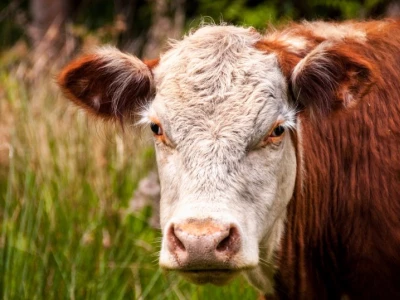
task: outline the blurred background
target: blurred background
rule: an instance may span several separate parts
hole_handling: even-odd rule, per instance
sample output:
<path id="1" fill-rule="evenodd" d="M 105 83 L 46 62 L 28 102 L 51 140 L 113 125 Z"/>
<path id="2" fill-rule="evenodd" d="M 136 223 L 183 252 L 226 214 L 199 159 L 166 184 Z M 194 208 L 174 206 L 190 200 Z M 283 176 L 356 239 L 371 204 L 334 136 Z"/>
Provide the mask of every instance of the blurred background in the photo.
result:
<path id="1" fill-rule="evenodd" d="M 160 246 L 157 212 L 159 192 L 151 138 L 145 129 L 141 137 L 134 136 L 128 127 L 123 132 L 118 125 L 101 123 L 88 117 L 64 100 L 53 81 L 62 66 L 81 52 L 103 44 L 111 44 L 142 58 L 156 58 L 165 47 L 168 38 L 178 38 L 203 20 L 253 26 L 261 31 L 269 25 L 281 25 L 292 21 L 321 19 L 328 20 L 362 19 L 400 16 L 400 1 L 380 0 L 352 0 L 346 1 L 324 0 L 274 0 L 268 1 L 250 0 L 48 0 L 1 0 L 0 7 L 0 299 L 256 299 L 258 293 L 241 278 L 222 288 L 208 286 L 198 287 L 182 281 L 174 274 L 165 274 L 158 268 L 157 257 Z"/>

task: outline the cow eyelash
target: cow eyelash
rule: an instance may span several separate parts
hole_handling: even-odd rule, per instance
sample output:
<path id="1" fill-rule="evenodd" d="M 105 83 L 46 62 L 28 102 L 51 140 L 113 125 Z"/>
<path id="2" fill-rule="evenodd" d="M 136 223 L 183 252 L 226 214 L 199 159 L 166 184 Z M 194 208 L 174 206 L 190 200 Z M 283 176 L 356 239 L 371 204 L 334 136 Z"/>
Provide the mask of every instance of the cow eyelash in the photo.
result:
<path id="1" fill-rule="evenodd" d="M 163 135 L 163 131 L 161 126 L 160 125 L 153 122 L 150 123 L 150 128 L 152 131 L 156 136 L 160 136 Z"/>

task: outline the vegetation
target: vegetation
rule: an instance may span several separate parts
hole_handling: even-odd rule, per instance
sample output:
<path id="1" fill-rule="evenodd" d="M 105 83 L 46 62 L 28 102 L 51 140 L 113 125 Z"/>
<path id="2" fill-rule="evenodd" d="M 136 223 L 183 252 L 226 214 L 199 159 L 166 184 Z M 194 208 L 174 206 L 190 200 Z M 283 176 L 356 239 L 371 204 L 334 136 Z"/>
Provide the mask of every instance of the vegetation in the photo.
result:
<path id="1" fill-rule="evenodd" d="M 53 79 L 58 67 L 49 59 L 39 67 L 42 57 L 31 53 L 36 49 L 25 26 L 30 24 L 28 1 L 6 0 L 0 4 L 0 240 L 0 298 L 5 299 L 241 299 L 256 299 L 257 293 L 242 277 L 225 287 L 195 286 L 183 281 L 174 274 L 164 274 L 158 267 L 157 256 L 160 246 L 160 232 L 150 226 L 151 208 L 145 208 L 138 212 L 132 209 L 131 199 L 140 179 L 154 168 L 154 155 L 150 136 L 143 132 L 140 138 L 134 136 L 130 127 L 123 130 L 117 124 L 104 126 L 79 111 L 62 99 Z M 389 2 L 376 0 L 360 1 L 305 1 L 306 5 L 299 6 L 297 1 L 243 1 L 215 1 L 209 0 L 187 1 L 169 0 L 169 4 L 184 3 L 182 31 L 192 26 L 203 17 L 209 16 L 216 20 L 222 19 L 237 24 L 246 24 L 261 28 L 268 22 L 277 23 L 292 19 L 321 17 L 340 19 L 382 14 Z M 107 42 L 130 45 L 122 36 L 129 26 L 119 26 L 117 15 L 110 0 L 76 1 L 84 3 L 75 12 L 73 26 L 68 27 L 75 40 L 75 50 Z M 145 54 L 147 37 L 157 37 L 156 14 L 150 1 L 130 1 L 135 4 L 135 14 L 141 16 L 135 29 L 131 31 L 133 41 L 142 41 L 141 46 L 133 49 L 138 53 Z M 169 5 L 168 16 L 178 18 Z M 46 55 L 46 51 L 40 48 L 39 54 Z M 70 53 L 62 59 L 68 60 Z"/>
<path id="2" fill-rule="evenodd" d="M 232 299 L 240 295 L 255 298 L 256 293 L 240 279 L 230 286 L 223 289 L 208 287 L 198 287 L 179 280 L 174 274 L 165 275 L 158 269 L 157 256 L 160 244 L 160 233 L 148 225 L 151 211 L 147 208 L 140 212 L 131 212 L 129 202 L 140 178 L 144 176 L 154 165 L 154 155 L 149 136 L 144 133 L 140 139 L 133 137 L 128 127 L 123 133 L 118 126 L 105 127 L 88 119 L 83 113 L 78 112 L 62 99 L 51 81 L 43 80 L 33 88 L 18 80 L 15 73 L 2 70 L 0 74 L 0 86 L 4 87 L 0 109 L 1 118 L 9 118 L 8 141 L 1 144 L 0 205 L 0 294 L 2 299 L 124 299 L 209 299 L 224 295 Z"/>

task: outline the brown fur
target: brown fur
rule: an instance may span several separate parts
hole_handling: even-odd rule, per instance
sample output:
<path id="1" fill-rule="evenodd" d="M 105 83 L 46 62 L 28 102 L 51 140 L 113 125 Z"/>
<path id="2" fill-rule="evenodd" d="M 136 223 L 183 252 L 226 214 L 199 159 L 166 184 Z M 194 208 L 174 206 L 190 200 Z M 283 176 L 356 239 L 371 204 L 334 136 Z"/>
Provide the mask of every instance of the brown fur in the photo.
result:
<path id="1" fill-rule="evenodd" d="M 304 108 L 299 114 L 302 126 L 300 137 L 303 157 L 298 156 L 300 166 L 294 195 L 289 205 L 286 231 L 281 249 L 277 254 L 279 267 L 276 276 L 276 295 L 283 299 L 338 299 L 346 295 L 351 299 L 400 299 L 400 35 L 400 21 L 356 23 L 368 33 L 366 43 L 349 39 L 335 42 L 328 52 L 329 76 L 336 82 L 333 88 L 326 86 L 315 87 L 324 83 L 313 75 L 313 69 L 306 73 L 299 83 L 304 92 L 300 100 Z M 353 94 L 353 105 L 344 109 L 342 105 L 332 105 L 342 99 L 344 89 Z M 322 112 L 310 117 L 309 106 Z M 279 53 L 280 61 L 284 61 L 285 53 Z M 288 54 L 289 65 L 293 59 L 293 54 Z M 323 88 L 328 88 L 324 95 Z M 310 33 L 305 29 L 308 38 Z"/>
<path id="2" fill-rule="evenodd" d="M 95 54 L 89 54 L 83 56 L 68 64 L 63 70 L 58 77 L 58 83 L 66 97 L 87 111 L 108 120 L 121 120 L 127 114 L 138 111 L 145 100 L 151 96 L 152 92 L 152 78 L 147 74 L 141 73 L 140 68 L 135 68 L 127 57 L 121 56 L 124 63 L 117 68 L 108 66 L 109 62 L 104 57 L 100 57 Z M 120 94 L 121 96 L 117 99 L 113 96 L 121 87 L 122 81 L 127 81 L 125 87 Z M 150 75 L 150 69 L 158 63 L 158 60 L 147 61 Z M 121 75 L 125 68 L 132 76 L 120 79 Z M 93 100 L 98 98 L 98 102 Z"/>

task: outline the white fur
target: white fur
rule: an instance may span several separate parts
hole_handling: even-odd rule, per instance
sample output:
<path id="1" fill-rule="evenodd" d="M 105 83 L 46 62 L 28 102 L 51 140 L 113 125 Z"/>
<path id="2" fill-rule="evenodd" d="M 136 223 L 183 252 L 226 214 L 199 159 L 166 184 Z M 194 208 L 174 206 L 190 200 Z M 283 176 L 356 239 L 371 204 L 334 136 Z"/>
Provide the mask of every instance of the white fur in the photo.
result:
<path id="1" fill-rule="evenodd" d="M 150 70 L 141 60 L 134 56 L 120 52 L 116 47 L 106 46 L 104 47 L 98 48 L 94 54 L 98 56 L 100 61 L 104 61 L 103 72 L 113 74 L 114 81 L 109 84 L 109 89 L 112 94 L 112 101 L 113 113 L 117 115 L 118 113 L 118 103 L 127 89 L 131 88 L 133 82 L 141 82 L 145 76 L 150 80 L 153 78 Z M 99 102 L 99 99 L 94 98 L 93 103 Z"/>
<path id="2" fill-rule="evenodd" d="M 330 83 L 334 86 L 336 83 L 332 82 L 332 76 L 327 68 L 332 62 L 327 58 L 325 54 L 327 49 L 328 49 L 333 45 L 331 41 L 327 41 L 320 44 L 307 54 L 307 56 L 298 63 L 293 70 L 291 78 L 292 82 L 296 85 L 297 78 L 303 71 L 305 67 L 311 68 L 317 73 L 319 77 L 326 77 L 324 82 Z M 300 87 L 295 86 L 293 90 L 300 90 Z M 331 87 L 326 87 L 331 90 L 333 89 L 332 85 Z"/>
<path id="3" fill-rule="evenodd" d="M 153 71 L 157 94 L 150 107 L 143 114 L 145 122 L 155 117 L 159 120 L 170 143 L 166 145 L 156 139 L 156 152 L 161 184 L 161 225 L 164 235 L 160 257 L 160 265 L 168 270 L 178 268 L 177 262 L 166 246 L 166 232 L 169 226 L 191 218 L 199 219 L 212 218 L 236 225 L 242 238 L 242 250 L 231 259 L 237 268 L 250 269 L 247 276 L 257 287 L 266 292 L 271 290 L 274 269 L 273 253 L 278 249 L 283 232 L 287 205 L 293 193 L 296 170 L 295 150 L 288 131 L 295 127 L 295 112 L 288 102 L 286 82 L 279 68 L 276 56 L 259 51 L 253 45 L 262 38 L 255 30 L 229 26 L 206 26 L 187 36 L 181 41 L 173 43 L 172 48 L 163 55 L 159 64 Z M 270 132 L 278 120 L 287 129 L 281 143 L 260 148 L 256 145 Z"/>
<path id="4" fill-rule="evenodd" d="M 329 23 L 321 21 L 311 22 L 304 21 L 303 24 L 307 28 L 308 28 L 312 31 L 314 35 L 322 37 L 326 39 L 335 40 L 342 40 L 346 38 L 352 39 L 361 42 L 366 42 L 366 32 L 363 30 L 350 23 L 340 23 L 342 24 L 334 23 Z"/>
<path id="5" fill-rule="evenodd" d="M 272 30 L 267 33 L 265 37 L 265 40 L 277 42 L 285 47 L 286 51 L 300 55 L 303 53 L 308 53 L 313 46 L 307 38 L 303 34 L 304 29 L 308 30 L 312 33 L 314 37 L 318 37 L 331 43 L 339 42 L 345 39 L 350 39 L 362 43 L 366 41 L 367 35 L 364 30 L 351 23 L 330 23 L 318 21 L 316 22 L 310 22 L 304 21 L 301 27 L 293 26 L 281 31 Z"/>
<path id="6" fill-rule="evenodd" d="M 275 41 L 283 45 L 288 52 L 299 54 L 308 48 L 308 40 L 304 37 L 299 35 L 295 32 L 288 31 L 283 33 L 279 31 L 270 31 L 265 38 L 265 39 L 271 41 Z"/>

